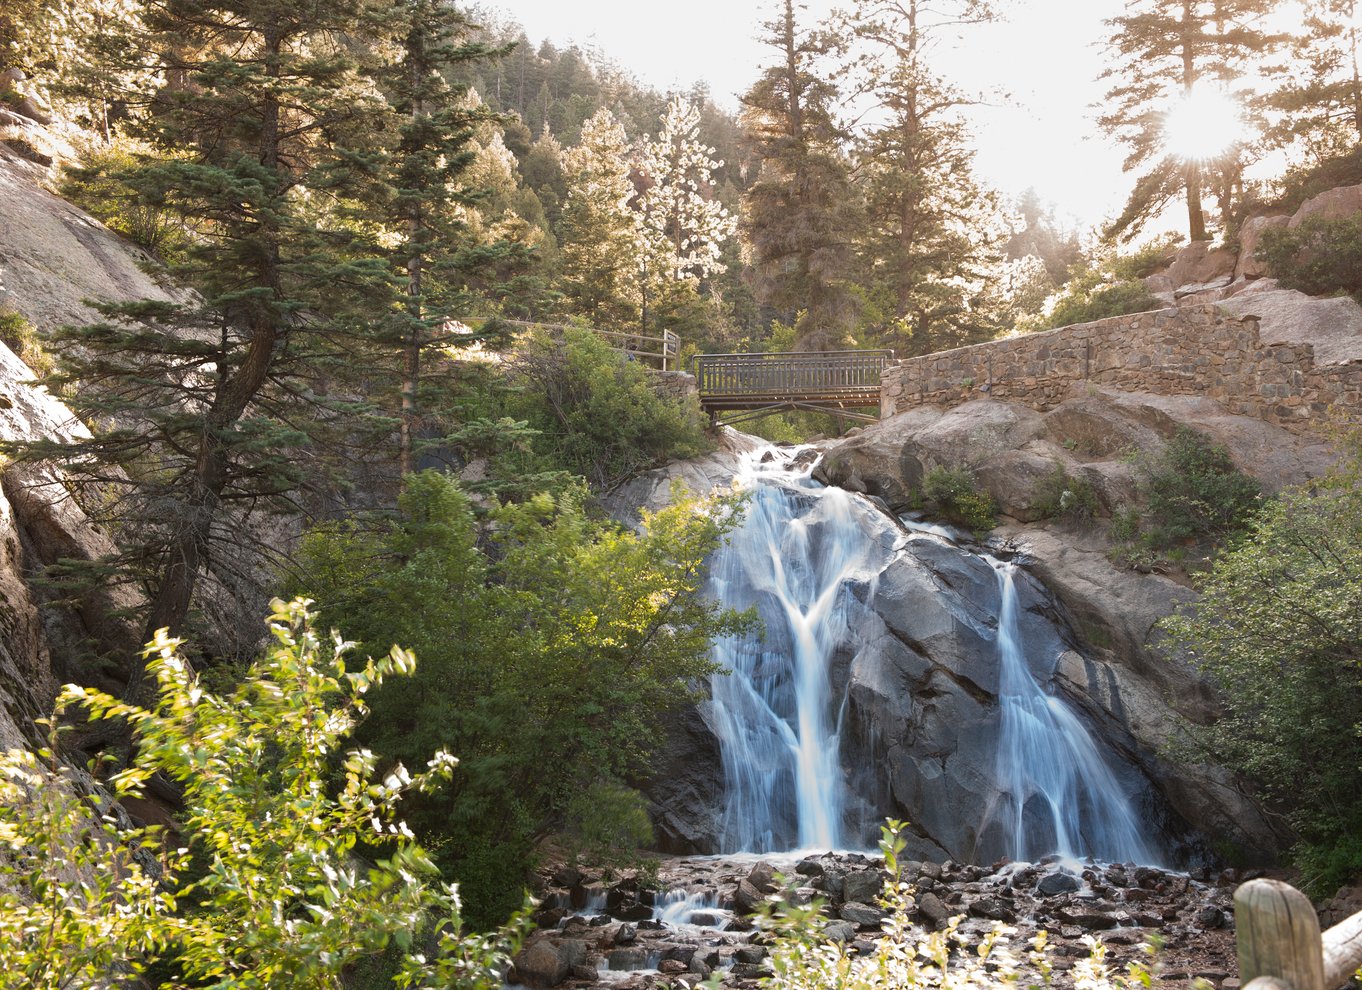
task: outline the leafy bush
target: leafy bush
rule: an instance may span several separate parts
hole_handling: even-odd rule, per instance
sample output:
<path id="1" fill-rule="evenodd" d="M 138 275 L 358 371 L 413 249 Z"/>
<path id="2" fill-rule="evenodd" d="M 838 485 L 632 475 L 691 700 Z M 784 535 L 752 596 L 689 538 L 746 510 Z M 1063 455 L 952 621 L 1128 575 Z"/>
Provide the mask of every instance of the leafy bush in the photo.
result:
<path id="1" fill-rule="evenodd" d="M 1165 565 L 1180 566 L 1187 546 L 1201 546 L 1240 534 L 1249 524 L 1261 504 L 1262 493 L 1259 484 L 1236 468 L 1226 449 L 1193 430 L 1181 426 L 1158 456 L 1137 458 L 1143 509 L 1128 508 L 1116 514 L 1109 534 L 1115 543 L 1111 555 L 1113 561 L 1140 571 L 1158 570 Z"/>
<path id="2" fill-rule="evenodd" d="M 1071 477 L 1062 464 L 1056 463 L 1050 475 L 1045 478 L 1037 490 L 1037 506 L 1047 518 L 1054 518 L 1073 525 L 1083 525 L 1091 522 L 1100 510 L 1100 503 L 1095 489 L 1087 479 Z"/>
<path id="3" fill-rule="evenodd" d="M 1070 282 L 1062 295 L 1038 329 L 1047 329 L 1086 323 L 1113 317 L 1149 311 L 1161 308 L 1163 304 L 1139 281 L 1093 282 L 1081 277 Z"/>
<path id="4" fill-rule="evenodd" d="M 615 350 L 591 330 L 568 330 L 560 336 L 538 335 L 527 341 L 515 358 L 512 375 L 523 386 L 513 412 L 540 432 L 536 444 L 546 468 L 559 468 L 586 478 L 596 491 L 608 491 L 635 474 L 673 459 L 695 456 L 710 449 L 698 403 L 662 397 L 654 389 L 647 369 Z"/>
<path id="5" fill-rule="evenodd" d="M 670 508 L 650 517 L 641 535 L 588 521 L 580 492 L 492 508 L 481 524 L 459 485 L 441 474 L 426 472 L 409 477 L 396 516 L 365 530 L 353 524 L 316 529 L 303 540 L 300 564 L 306 591 L 318 601 L 324 617 L 370 649 L 387 641 L 408 643 L 423 659 L 416 677 L 387 685 L 376 695 L 364 738 L 385 760 L 411 760 L 429 748 L 456 747 L 463 763 L 449 790 L 413 800 L 408 819 L 462 885 L 472 918 L 481 925 L 499 921 L 516 905 L 534 838 L 554 829 L 582 832 L 601 850 L 624 841 L 637 829 L 637 803 L 618 799 L 619 787 L 644 771 L 660 737 L 661 714 L 692 699 L 691 682 L 712 672 L 711 637 L 744 624 L 700 595 L 702 567 L 728 526 L 729 506 L 719 500 Z M 612 801 L 583 806 L 581 794 L 608 785 Z"/>
<path id="6" fill-rule="evenodd" d="M 5 343 L 39 378 L 52 370 L 53 364 L 51 356 L 44 348 L 35 328 L 19 313 L 10 311 L 0 311 L 0 343 Z"/>
<path id="7" fill-rule="evenodd" d="M 1296 228 L 1280 227 L 1264 230 L 1256 257 L 1266 263 L 1272 273 L 1284 286 L 1313 295 L 1346 293 L 1362 300 L 1362 216 L 1354 215 L 1337 219 L 1308 217 Z"/>
<path id="8" fill-rule="evenodd" d="M 928 509 L 947 522 L 966 527 L 975 532 L 984 532 L 996 526 L 996 507 L 990 495 L 980 489 L 969 471 L 938 466 L 928 471 L 922 481 L 920 493 Z"/>
<path id="9" fill-rule="evenodd" d="M 63 168 L 58 180 L 58 190 L 62 196 L 77 204 L 110 228 L 164 261 L 176 260 L 189 244 L 189 234 L 177 219 L 174 211 L 140 193 L 126 182 L 126 178 L 145 163 L 153 154 L 151 146 L 120 135 L 110 144 L 92 142 L 81 150 L 80 165 Z"/>
<path id="10" fill-rule="evenodd" d="M 1226 449 L 1193 430 L 1181 426 L 1160 454 L 1145 466 L 1143 481 L 1155 544 L 1166 546 L 1183 541 L 1227 536 L 1244 528 L 1261 503 L 1261 489 L 1256 481 L 1239 471 L 1230 458 Z"/>
<path id="11" fill-rule="evenodd" d="M 269 625 L 275 644 L 229 695 L 205 694 L 178 651 L 180 644 L 159 634 L 145 652 L 159 692 L 152 710 L 129 705 L 101 692 L 68 685 L 60 705 L 85 708 L 94 719 L 127 721 L 137 742 L 135 763 L 108 781 L 114 795 L 136 794 L 154 773 L 182 784 L 184 849 L 142 832 L 120 833 L 75 775 L 45 751 L 41 762 L 23 751 L 0 754 L 0 837 L 8 851 L 0 860 L 0 986 L 57 988 L 144 970 L 149 961 L 162 956 L 186 985 L 341 987 L 342 973 L 359 960 L 392 954 L 391 985 L 498 987 L 505 958 L 499 939 L 463 935 L 458 892 L 438 882 L 433 864 L 395 814 L 405 795 L 432 790 L 451 775 L 456 760 L 439 752 L 415 775 L 395 765 L 378 777 L 372 753 L 339 749 L 365 713 L 365 696 L 389 675 L 411 673 L 413 656 L 395 646 L 384 659 L 347 666 L 348 644 L 316 634 L 303 602 L 275 602 Z M 363 864 L 355 849 L 382 851 L 384 858 Z"/>
<path id="12" fill-rule="evenodd" d="M 1198 582 L 1200 601 L 1164 623 L 1171 649 L 1183 651 L 1217 684 L 1226 714 L 1202 733 L 1201 742 L 1212 757 L 1255 778 L 1285 814 L 1301 840 L 1294 853 L 1310 890 L 1321 897 L 1362 872 L 1362 846 L 1357 837 L 1357 822 L 1362 819 L 1362 547 L 1362 490 L 1355 467 L 1308 488 L 1289 491 L 1265 507 L 1240 545 L 1221 555 Z"/>

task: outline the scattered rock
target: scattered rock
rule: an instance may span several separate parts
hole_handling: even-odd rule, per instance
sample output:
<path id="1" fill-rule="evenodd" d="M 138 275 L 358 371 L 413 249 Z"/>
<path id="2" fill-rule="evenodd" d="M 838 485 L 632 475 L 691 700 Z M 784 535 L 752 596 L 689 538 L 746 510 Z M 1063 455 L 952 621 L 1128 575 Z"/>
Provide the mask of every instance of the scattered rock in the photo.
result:
<path id="1" fill-rule="evenodd" d="M 1060 871 L 1046 874 L 1037 882 L 1035 890 L 1038 895 L 1044 897 L 1050 897 L 1079 890 L 1081 886 L 1081 881 L 1071 873 Z"/>

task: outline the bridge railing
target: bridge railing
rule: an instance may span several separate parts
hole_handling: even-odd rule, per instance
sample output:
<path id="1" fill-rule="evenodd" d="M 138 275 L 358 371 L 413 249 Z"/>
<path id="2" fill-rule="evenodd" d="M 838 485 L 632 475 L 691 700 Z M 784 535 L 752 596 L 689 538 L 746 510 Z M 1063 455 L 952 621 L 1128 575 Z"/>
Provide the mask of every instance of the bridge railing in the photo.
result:
<path id="1" fill-rule="evenodd" d="M 1242 884 L 1234 895 L 1238 963 L 1243 990 L 1333 990 L 1345 984 L 1362 965 L 1362 912 L 1357 913 L 1322 933 L 1313 906 L 1304 894 L 1282 881 L 1259 879 Z"/>
<path id="2" fill-rule="evenodd" d="M 702 354 L 692 358 L 692 366 L 701 396 L 754 397 L 812 396 L 835 398 L 839 395 L 862 395 L 879 390 L 881 374 L 894 356 L 891 350 L 861 350 L 821 352 L 773 352 L 742 354 Z"/>

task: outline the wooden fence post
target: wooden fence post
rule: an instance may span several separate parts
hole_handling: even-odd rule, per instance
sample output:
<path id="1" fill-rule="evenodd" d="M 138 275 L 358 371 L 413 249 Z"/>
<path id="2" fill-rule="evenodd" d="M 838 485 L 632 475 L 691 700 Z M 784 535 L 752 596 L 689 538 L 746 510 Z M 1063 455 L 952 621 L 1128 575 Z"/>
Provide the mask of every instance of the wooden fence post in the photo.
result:
<path id="1" fill-rule="evenodd" d="M 1240 980 L 1245 987 L 1257 977 L 1274 978 L 1288 985 L 1293 990 L 1327 990 L 1324 977 L 1322 936 L 1314 909 L 1307 897 L 1289 885 L 1278 880 L 1258 879 L 1242 884 L 1233 895 Z"/>

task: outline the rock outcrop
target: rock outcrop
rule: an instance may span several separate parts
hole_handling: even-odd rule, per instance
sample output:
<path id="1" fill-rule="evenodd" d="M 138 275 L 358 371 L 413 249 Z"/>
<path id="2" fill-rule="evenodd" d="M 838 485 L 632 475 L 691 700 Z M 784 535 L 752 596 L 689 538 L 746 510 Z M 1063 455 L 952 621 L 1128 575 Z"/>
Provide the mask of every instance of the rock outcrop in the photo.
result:
<path id="1" fill-rule="evenodd" d="M 61 558 L 94 561 L 114 549 L 108 537 L 93 526 L 69 494 L 60 474 L 52 469 L 10 465 L 0 473 L 0 641 L 0 746 L 37 743 L 38 733 L 31 719 L 49 714 L 57 683 L 80 678 L 88 683 L 97 664 L 76 671 L 77 660 L 111 652 L 127 658 L 135 655 L 137 631 L 117 617 L 121 610 L 136 603 L 125 590 L 90 591 L 75 601 L 39 610 L 57 594 L 32 581 L 43 567 Z M 88 434 L 67 408 L 31 382 L 33 373 L 6 347 L 0 343 L 0 440 L 11 441 L 43 437 L 64 438 Z"/>
<path id="2" fill-rule="evenodd" d="M 42 173 L 0 145 L 0 258 L 0 305 L 14 309 L 42 330 L 53 329 L 61 325 L 90 322 L 99 315 L 85 303 L 89 300 L 119 302 L 146 299 L 170 301 L 183 297 L 148 273 L 152 259 L 142 250 L 119 237 L 82 210 L 47 191 L 40 183 Z"/>
<path id="3" fill-rule="evenodd" d="M 1272 492 L 1327 471 L 1334 455 L 1323 441 L 1224 410 L 1205 399 L 1082 390 L 1047 413 L 984 398 L 947 410 L 923 406 L 825 445 L 814 475 L 824 482 L 864 494 L 887 509 L 862 542 L 894 545 L 875 581 L 849 588 L 849 636 L 831 670 L 843 708 L 843 765 L 869 824 L 889 813 L 911 820 L 913 855 L 988 861 L 998 852 L 980 826 L 992 794 L 998 727 L 996 632 L 1000 593 L 995 572 L 979 558 L 939 540 L 880 533 L 912 505 L 923 475 L 935 466 L 970 467 L 1008 516 L 991 541 L 1019 558 L 1028 576 L 1019 580 L 1022 626 L 1033 677 L 1074 707 L 1101 740 L 1123 792 L 1134 797 L 1145 828 L 1173 858 L 1197 858 L 1195 831 L 1233 844 L 1246 856 L 1270 859 L 1286 836 L 1229 774 L 1177 754 L 1188 727 L 1215 718 L 1215 698 L 1193 669 L 1158 650 L 1156 622 L 1194 596 L 1184 584 L 1163 575 L 1138 573 L 1112 565 L 1102 527 L 1076 528 L 1045 519 L 1041 495 L 1056 471 L 1089 481 L 1099 500 L 1098 515 L 1109 515 L 1138 496 L 1130 450 L 1158 451 L 1181 425 L 1197 429 L 1227 447 L 1236 463 Z M 665 849 L 690 852 L 712 850 L 722 786 L 705 704 L 677 721 L 666 765 L 649 791 Z M 677 467 L 656 473 L 639 490 L 666 492 L 668 477 L 696 472 Z"/>

